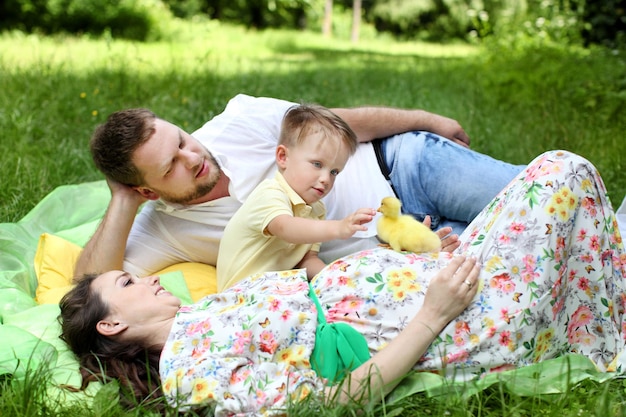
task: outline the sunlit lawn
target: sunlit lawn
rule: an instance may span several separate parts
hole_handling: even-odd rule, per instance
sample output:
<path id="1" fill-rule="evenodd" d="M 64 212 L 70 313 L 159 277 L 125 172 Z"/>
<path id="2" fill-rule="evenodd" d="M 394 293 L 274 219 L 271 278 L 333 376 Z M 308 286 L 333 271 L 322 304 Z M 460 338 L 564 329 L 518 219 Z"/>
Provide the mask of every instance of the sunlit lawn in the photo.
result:
<path id="1" fill-rule="evenodd" d="M 342 39 L 330 42 L 318 35 L 293 32 L 250 32 L 217 24 L 203 25 L 180 35 L 182 40 L 148 45 L 125 42 L 68 38 L 47 39 L 34 36 L 15 35 L 0 37 L 0 78 L 0 126 L 3 138 L 0 142 L 0 222 L 17 221 L 57 185 L 101 178 L 91 164 L 86 144 L 95 125 L 103 121 L 110 112 L 126 107 L 145 106 L 191 131 L 222 110 L 227 100 L 239 92 L 319 103 L 329 106 L 382 105 L 423 108 L 458 119 L 470 135 L 474 149 L 516 163 L 524 163 L 543 151 L 560 147 L 585 155 L 600 168 L 614 201 L 619 203 L 626 192 L 624 132 L 626 128 L 625 106 L 626 86 L 624 57 L 606 52 L 573 51 L 546 48 L 515 51 L 506 47 L 490 54 L 468 45 L 444 46 L 415 43 L 394 43 L 388 39 L 363 41 L 356 46 Z"/>

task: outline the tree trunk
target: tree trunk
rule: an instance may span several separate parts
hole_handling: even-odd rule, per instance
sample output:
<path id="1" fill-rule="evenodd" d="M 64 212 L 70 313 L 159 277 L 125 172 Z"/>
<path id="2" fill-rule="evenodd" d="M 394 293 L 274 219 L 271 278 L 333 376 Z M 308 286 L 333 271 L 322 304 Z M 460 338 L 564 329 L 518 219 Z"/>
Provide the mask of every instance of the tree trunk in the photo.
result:
<path id="1" fill-rule="evenodd" d="M 325 3 L 324 16 L 322 29 L 322 33 L 324 36 L 331 37 L 332 35 L 332 20 L 333 4 L 333 0 L 326 0 Z"/>
<path id="2" fill-rule="evenodd" d="M 351 39 L 353 43 L 357 43 L 359 39 L 360 28 L 361 18 L 362 0 L 353 0 L 353 13 L 352 30 Z"/>

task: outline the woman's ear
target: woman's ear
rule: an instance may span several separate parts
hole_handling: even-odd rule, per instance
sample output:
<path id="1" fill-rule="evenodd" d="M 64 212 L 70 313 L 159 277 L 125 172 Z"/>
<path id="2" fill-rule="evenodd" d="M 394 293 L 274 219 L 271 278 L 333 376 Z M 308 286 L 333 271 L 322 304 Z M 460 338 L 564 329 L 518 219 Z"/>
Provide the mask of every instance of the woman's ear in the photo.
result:
<path id="1" fill-rule="evenodd" d="M 99 333 L 107 337 L 114 336 L 124 331 L 128 328 L 127 324 L 118 321 L 107 319 L 101 320 L 96 324 L 96 328 Z"/>
<path id="2" fill-rule="evenodd" d="M 278 145 L 276 149 L 276 163 L 279 169 L 281 170 L 285 169 L 286 165 L 288 149 L 285 145 Z"/>
<path id="3" fill-rule="evenodd" d="M 150 188 L 138 186 L 137 187 L 133 187 L 134 190 L 140 194 L 145 198 L 149 200 L 157 200 L 160 196 L 152 190 Z"/>

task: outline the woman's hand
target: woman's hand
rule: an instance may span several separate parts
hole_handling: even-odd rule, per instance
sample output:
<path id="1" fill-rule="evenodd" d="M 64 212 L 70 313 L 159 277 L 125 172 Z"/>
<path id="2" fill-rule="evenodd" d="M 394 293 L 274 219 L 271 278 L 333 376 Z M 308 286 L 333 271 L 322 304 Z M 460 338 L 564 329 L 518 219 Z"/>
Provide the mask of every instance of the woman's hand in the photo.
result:
<path id="1" fill-rule="evenodd" d="M 441 331 L 448 323 L 459 315 L 469 304 L 476 294 L 478 287 L 478 279 L 480 270 L 475 259 L 462 256 L 456 256 L 436 276 L 432 278 L 427 291 L 421 312 L 422 320 L 426 319 L 436 332 Z"/>
<path id="2" fill-rule="evenodd" d="M 336 390 L 340 388 L 339 399 L 353 401 L 364 393 L 388 393 L 417 362 L 441 330 L 467 307 L 476 293 L 479 270 L 475 259 L 459 256 L 452 259 L 449 264 L 432 279 L 427 291 L 423 306 L 415 316 L 398 335 L 370 359 L 352 372 L 350 383 L 328 388 L 328 395 L 334 395 Z M 363 401 L 371 401 L 372 397 L 368 396 Z M 370 389 L 363 389 L 366 384 Z"/>

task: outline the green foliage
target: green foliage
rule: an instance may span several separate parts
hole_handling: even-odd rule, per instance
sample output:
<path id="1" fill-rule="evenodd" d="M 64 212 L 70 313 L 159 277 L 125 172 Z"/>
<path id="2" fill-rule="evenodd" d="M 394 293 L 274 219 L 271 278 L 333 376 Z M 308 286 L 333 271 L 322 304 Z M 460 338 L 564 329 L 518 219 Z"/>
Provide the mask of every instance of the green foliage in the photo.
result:
<path id="1" fill-rule="evenodd" d="M 24 378 L 14 378 L 9 374 L 4 374 L 0 383 L 0 415 L 36 416 L 39 412 L 44 413 L 55 406 L 51 403 L 46 403 L 46 384 L 50 382 L 49 373 L 44 366 L 36 370 L 29 369 L 26 373 Z"/>
<path id="2" fill-rule="evenodd" d="M 626 46 L 626 5 L 623 0 L 604 0 L 602 1 L 588 1 L 585 5 L 583 14 L 584 26 L 582 35 L 586 44 L 591 44 L 593 43 L 611 47 Z"/>
<path id="3" fill-rule="evenodd" d="M 390 33 L 399 39 L 419 39 L 433 41 L 472 40 L 495 36 L 501 38 L 531 37 L 575 45 L 600 44 L 613 47 L 620 47 L 626 45 L 626 8 L 623 0 L 608 0 L 600 2 L 589 0 L 363 0 L 363 28 L 369 31 L 371 24 L 380 33 Z M 190 20 L 200 17 L 238 24 L 254 29 L 280 28 L 320 30 L 326 0 L 114 0 L 106 2 L 95 0 L 6 0 L 0 7 L 0 28 L 17 29 L 29 32 L 60 33 L 58 32 L 101 34 L 136 40 L 152 40 L 166 38 L 173 17 Z M 349 31 L 352 24 L 352 0 L 334 0 L 334 25 L 339 33 Z"/>
<path id="4" fill-rule="evenodd" d="M 0 21 L 5 28 L 15 28 L 30 32 L 35 31 L 41 31 L 45 33 L 57 33 L 61 32 L 76 33 L 87 33 L 95 35 L 107 34 L 116 37 L 137 40 L 154 40 L 162 37 L 162 24 L 172 19 L 172 15 L 160 0 L 113 0 L 105 2 L 98 0 L 7 0 L 4 6 L 6 13 L 0 17 Z"/>
<path id="5" fill-rule="evenodd" d="M 191 18 L 202 13 L 205 6 L 205 0 L 164 0 L 164 4 L 170 9 L 174 16 L 181 18 Z"/>
<path id="6" fill-rule="evenodd" d="M 585 0 L 527 0 L 527 11 L 510 19 L 511 27 L 502 26 L 498 28 L 498 35 L 503 38 L 508 38 L 522 34 L 535 39 L 555 41 L 567 45 L 582 45 L 583 12 Z"/>
<path id="7" fill-rule="evenodd" d="M 438 41 L 454 39 L 483 38 L 494 35 L 505 36 L 522 32 L 528 36 L 546 38 L 569 44 L 580 44 L 582 29 L 582 14 L 586 0 L 409 0 L 378 0 L 368 15 L 379 30 L 387 30 L 403 38 L 412 38 L 417 37 Z"/>
<path id="8" fill-rule="evenodd" d="M 323 0 L 233 0 L 229 1 L 223 0 L 194 0 L 200 5 L 200 9 L 205 11 L 211 19 L 216 19 L 226 22 L 241 24 L 245 26 L 259 29 L 285 27 L 283 28 L 302 29 L 309 27 L 307 22 L 311 13 L 315 14 L 315 11 L 323 9 Z M 180 0 L 163 0 L 174 10 L 186 2 Z"/>
<path id="9" fill-rule="evenodd" d="M 603 48 L 569 47 L 525 37 L 523 41 L 509 42 L 491 40 L 484 45 L 489 52 L 482 55 L 478 73 L 490 75 L 477 77 L 479 88 L 486 92 L 484 105 L 497 107 L 499 112 L 526 121 L 527 126 L 517 126 L 509 120 L 504 122 L 519 139 L 518 149 L 541 144 L 547 148 L 572 150 L 589 158 L 599 169 L 606 183 L 613 202 L 617 205 L 623 200 L 626 184 L 614 188 L 613 184 L 621 184 L 626 162 L 626 145 L 618 131 L 608 132 L 619 126 L 626 129 L 626 63 L 618 54 Z M 498 144 L 493 144 L 487 152 L 495 152 Z M 529 114 L 535 114 L 535 121 Z"/>
<path id="10" fill-rule="evenodd" d="M 374 0 L 366 15 L 367 19 L 373 22 L 379 31 L 389 31 L 399 38 L 419 38 L 437 41 L 443 41 L 453 39 L 481 39 L 487 37 L 512 38 L 523 36 L 558 42 L 571 45 L 591 44 L 595 43 L 614 47 L 626 45 L 626 9 L 623 0 L 613 0 L 598 2 L 587 0 Z"/>
<path id="11" fill-rule="evenodd" d="M 463 9 L 467 9 L 463 1 L 447 0 L 436 1 L 426 0 L 388 0 L 377 2 L 368 14 L 368 19 L 373 21 L 378 31 L 388 31 L 394 33 L 397 37 L 407 39 L 416 38 L 439 41 L 448 40 L 455 38 L 463 38 L 469 29 L 468 17 L 463 15 Z"/>

